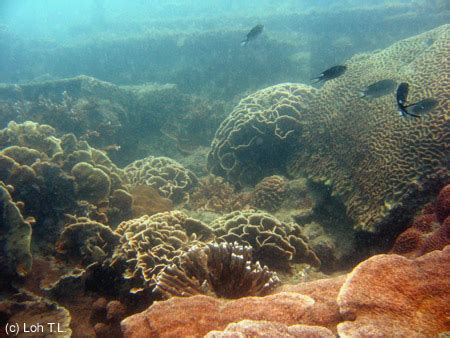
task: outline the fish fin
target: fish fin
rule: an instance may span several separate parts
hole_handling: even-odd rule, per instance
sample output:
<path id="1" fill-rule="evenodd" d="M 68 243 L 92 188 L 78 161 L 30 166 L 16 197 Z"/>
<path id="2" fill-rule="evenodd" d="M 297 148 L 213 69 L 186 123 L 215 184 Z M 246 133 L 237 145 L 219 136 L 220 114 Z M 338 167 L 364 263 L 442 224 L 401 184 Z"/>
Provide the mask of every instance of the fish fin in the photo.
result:
<path id="1" fill-rule="evenodd" d="M 413 105 L 405 106 L 404 105 L 399 103 L 398 106 L 400 115 L 403 117 L 413 117 L 420 118 L 420 116 L 409 112 L 408 113 L 407 108 L 413 106 L 414 104 Z"/>
<path id="2" fill-rule="evenodd" d="M 414 117 L 418 117 L 418 118 L 422 116 L 414 114 L 409 111 L 408 112 L 408 108 L 410 108 L 415 106 L 418 104 L 414 103 L 416 104 L 407 105 L 409 106 L 404 106 L 403 108 L 406 114 L 407 114 Z"/>
<path id="3" fill-rule="evenodd" d="M 365 98 L 366 96 L 364 92 L 365 91 L 360 91 L 359 94 L 359 98 Z"/>

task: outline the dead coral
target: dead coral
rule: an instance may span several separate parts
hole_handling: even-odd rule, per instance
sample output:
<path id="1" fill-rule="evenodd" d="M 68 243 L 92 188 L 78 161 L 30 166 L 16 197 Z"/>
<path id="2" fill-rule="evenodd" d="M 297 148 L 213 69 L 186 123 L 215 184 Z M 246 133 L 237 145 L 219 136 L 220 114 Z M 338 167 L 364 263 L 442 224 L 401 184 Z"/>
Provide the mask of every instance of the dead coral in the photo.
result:
<path id="1" fill-rule="evenodd" d="M 159 157 L 149 156 L 147 158 L 135 161 L 125 168 L 125 172 L 132 185 L 147 185 L 157 190 L 162 196 L 170 199 L 175 203 L 179 203 L 188 198 L 189 191 L 196 185 L 198 180 L 194 173 L 187 169 L 177 162 L 167 157 Z"/>
<path id="2" fill-rule="evenodd" d="M 171 265 L 158 276 L 156 290 L 167 298 L 174 296 L 190 296 L 200 294 L 212 294 L 222 298 L 237 298 L 249 296 L 259 296 L 267 294 L 280 283 L 276 273 L 269 271 L 266 266 L 262 267 L 258 262 L 252 263 L 251 247 L 242 246 L 236 243 L 223 243 L 219 245 L 215 243 L 202 247 L 193 247 L 187 252 L 181 256 L 179 266 Z"/>
<path id="3" fill-rule="evenodd" d="M 269 214 L 263 212 L 251 210 L 237 211 L 233 212 L 220 217 L 210 224 L 214 231 L 215 235 L 221 240 L 230 243 L 236 242 L 242 245 L 251 246 L 253 249 L 253 258 L 275 270 L 290 271 L 293 263 L 307 263 L 315 267 L 320 266 L 320 261 L 314 252 L 309 246 L 299 226 L 295 224 L 282 222 Z"/>
<path id="4" fill-rule="evenodd" d="M 276 175 L 267 177 L 262 180 L 256 185 L 252 194 L 251 205 L 259 209 L 270 211 L 276 211 L 280 207 L 287 195 L 287 180 L 281 176 Z"/>
<path id="5" fill-rule="evenodd" d="M 123 276 L 129 285 L 129 290 L 133 293 L 153 288 L 156 284 L 157 276 L 163 271 L 165 267 L 177 261 L 182 254 L 191 246 L 213 238 L 212 232 L 205 224 L 190 218 L 182 212 L 177 211 L 159 213 L 151 216 L 145 215 L 139 218 L 123 222 L 118 227 L 115 232 L 120 236 L 120 244 L 113 256 L 111 266 L 122 272 Z"/>

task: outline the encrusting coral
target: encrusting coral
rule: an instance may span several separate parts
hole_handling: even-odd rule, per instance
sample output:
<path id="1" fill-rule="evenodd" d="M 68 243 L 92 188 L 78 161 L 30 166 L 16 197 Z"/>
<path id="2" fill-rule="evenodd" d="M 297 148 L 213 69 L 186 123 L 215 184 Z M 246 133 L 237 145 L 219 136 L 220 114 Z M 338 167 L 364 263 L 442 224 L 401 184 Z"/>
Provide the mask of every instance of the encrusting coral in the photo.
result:
<path id="1" fill-rule="evenodd" d="M 391 252 L 408 257 L 418 257 L 435 250 L 442 250 L 446 245 L 450 244 L 450 185 L 446 185 L 440 192 L 435 203 L 430 204 L 423 209 L 421 213 L 414 218 L 410 227 L 400 234 L 396 239 Z"/>
<path id="2" fill-rule="evenodd" d="M 264 212 L 250 209 L 248 210 L 231 212 L 220 217 L 215 220 L 210 225 L 218 239 L 230 243 L 236 242 L 242 245 L 253 247 L 253 259 L 259 261 L 271 269 L 285 271 L 290 271 L 293 263 L 307 263 L 314 267 L 320 267 L 320 260 L 314 252 L 309 246 L 306 239 L 298 225 L 291 223 L 285 223 L 280 221 L 271 215 Z"/>
<path id="3" fill-rule="evenodd" d="M 157 190 L 163 197 L 171 199 L 174 203 L 178 203 L 188 198 L 189 191 L 196 185 L 198 180 L 194 173 L 193 173 L 174 160 L 167 157 L 159 157 L 149 156 L 147 158 L 135 161 L 130 164 L 124 169 L 127 176 L 132 185 L 147 185 Z"/>
<path id="4" fill-rule="evenodd" d="M 275 288 L 280 282 L 275 272 L 270 272 L 266 266 L 262 267 L 258 262 L 252 263 L 251 247 L 243 246 L 236 243 L 215 243 L 202 247 L 193 246 L 181 256 L 179 264 L 169 266 L 158 276 L 155 290 L 167 298 L 174 296 L 190 296 L 200 294 L 209 294 L 224 298 L 238 298 L 248 296 L 254 296 L 265 295 Z"/>
<path id="5" fill-rule="evenodd" d="M 114 232 L 120 236 L 120 242 L 113 256 L 111 265 L 122 272 L 123 276 L 129 285 L 129 290 L 134 293 L 147 289 L 153 289 L 159 273 L 163 271 L 165 267 L 177 261 L 183 253 L 196 244 L 200 245 L 213 238 L 211 229 L 199 221 L 190 218 L 184 213 L 180 211 L 158 213 L 151 216 L 147 215 L 121 223 Z"/>
<path id="6" fill-rule="evenodd" d="M 442 184 L 448 179 L 446 147 L 450 140 L 447 123 L 447 95 L 449 88 L 447 78 L 448 24 L 417 36 L 398 42 L 379 52 L 355 56 L 346 62 L 347 70 L 343 76 L 325 83 L 320 90 L 301 84 L 281 84 L 261 90 L 243 99 L 223 122 L 217 131 L 208 158 L 209 171 L 237 185 L 253 185 L 263 176 L 286 173 L 292 176 L 306 175 L 312 180 L 331 187 L 333 194 L 343 200 L 356 230 L 376 232 L 392 226 L 403 227 L 419 204 L 426 198 L 426 191 Z M 357 98 L 360 88 L 384 78 L 391 78 L 398 82 L 410 83 L 409 101 L 414 102 L 430 96 L 439 102 L 434 109 L 421 118 L 406 119 L 398 115 L 393 95 L 387 95 L 370 101 Z"/>

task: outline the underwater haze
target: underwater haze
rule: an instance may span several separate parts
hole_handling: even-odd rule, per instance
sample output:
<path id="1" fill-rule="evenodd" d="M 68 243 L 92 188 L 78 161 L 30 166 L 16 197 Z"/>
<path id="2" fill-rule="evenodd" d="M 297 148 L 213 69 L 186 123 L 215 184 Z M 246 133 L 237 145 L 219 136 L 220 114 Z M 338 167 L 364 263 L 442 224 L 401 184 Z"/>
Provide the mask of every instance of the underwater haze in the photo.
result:
<path id="1" fill-rule="evenodd" d="M 450 4 L 443 0 L 386 1 L 366 0 L 178 0 L 0 0 L 0 336 L 67 337 L 337 337 L 395 336 L 431 337 L 449 334 L 448 303 L 450 272 L 450 179 L 448 161 L 450 138 L 448 123 Z"/>

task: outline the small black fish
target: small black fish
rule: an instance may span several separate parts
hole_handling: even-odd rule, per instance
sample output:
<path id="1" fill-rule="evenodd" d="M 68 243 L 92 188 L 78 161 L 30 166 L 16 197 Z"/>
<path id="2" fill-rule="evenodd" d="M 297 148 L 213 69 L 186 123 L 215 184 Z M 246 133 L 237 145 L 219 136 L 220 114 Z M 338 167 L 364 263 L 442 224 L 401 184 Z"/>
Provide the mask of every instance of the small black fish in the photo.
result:
<path id="1" fill-rule="evenodd" d="M 312 83 L 316 83 L 322 81 L 324 81 L 325 82 L 329 80 L 334 79 L 344 74 L 347 68 L 345 65 L 338 65 L 328 69 L 321 73 L 318 77 L 311 79 L 311 81 L 315 81 Z"/>
<path id="2" fill-rule="evenodd" d="M 438 103 L 438 101 L 432 98 L 426 98 L 416 103 L 406 106 L 405 109 L 409 115 L 415 116 L 422 115 L 434 109 Z"/>
<path id="3" fill-rule="evenodd" d="M 360 93 L 360 97 L 373 98 L 375 98 L 386 95 L 393 91 L 394 90 L 396 86 L 396 82 L 394 80 L 390 79 L 384 79 L 386 80 L 381 80 L 371 84 L 362 89 Z"/>
<path id="4" fill-rule="evenodd" d="M 401 116 L 407 117 L 410 116 L 415 117 L 419 117 L 424 114 L 432 110 L 437 104 L 437 100 L 431 98 L 427 98 L 412 104 L 406 105 L 409 89 L 409 85 L 406 83 L 402 83 L 397 87 L 397 91 L 396 95 L 398 110 Z"/>
<path id="5" fill-rule="evenodd" d="M 403 82 L 402 84 L 401 82 L 397 88 L 396 95 L 397 103 L 399 106 L 400 108 L 400 105 L 404 107 L 406 104 L 406 102 L 409 90 L 409 86 L 408 83 Z"/>
<path id="6" fill-rule="evenodd" d="M 246 36 L 244 40 L 241 41 L 241 45 L 244 46 L 250 41 L 256 39 L 262 32 L 264 27 L 262 24 L 258 24 L 250 30 Z"/>

